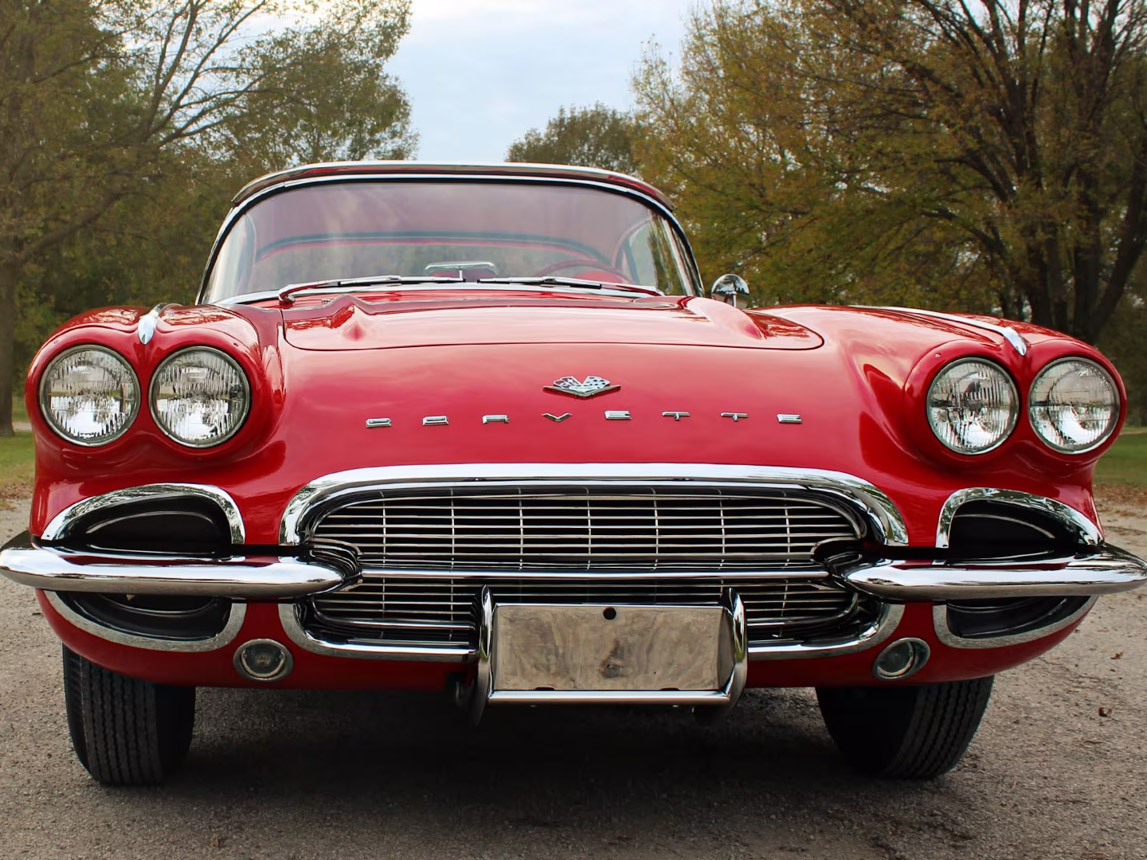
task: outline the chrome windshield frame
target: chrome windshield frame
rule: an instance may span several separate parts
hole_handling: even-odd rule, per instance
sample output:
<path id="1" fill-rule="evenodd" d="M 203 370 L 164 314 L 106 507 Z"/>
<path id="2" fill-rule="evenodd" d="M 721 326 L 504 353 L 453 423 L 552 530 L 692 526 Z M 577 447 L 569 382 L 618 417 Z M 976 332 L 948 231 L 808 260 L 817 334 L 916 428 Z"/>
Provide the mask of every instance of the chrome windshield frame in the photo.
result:
<path id="1" fill-rule="evenodd" d="M 690 296 L 703 296 L 705 292 L 696 260 L 687 236 L 669 207 L 657 199 L 634 188 L 597 180 L 562 176 L 533 176 L 501 174 L 492 169 L 488 173 L 477 167 L 473 173 L 437 173 L 432 171 L 412 173 L 391 173 L 308 176 L 300 179 L 289 179 L 267 186 L 244 198 L 227 214 L 214 241 L 204 269 L 195 304 L 208 304 L 206 292 L 209 279 L 222 245 L 236 222 L 252 207 L 278 194 L 298 188 L 343 183 L 409 182 L 430 181 L 440 182 L 523 183 L 594 188 L 639 201 L 659 214 L 669 225 L 686 250 L 684 286 Z M 278 291 L 262 291 L 217 299 L 211 302 L 215 304 L 235 304 L 256 300 L 249 297 Z"/>

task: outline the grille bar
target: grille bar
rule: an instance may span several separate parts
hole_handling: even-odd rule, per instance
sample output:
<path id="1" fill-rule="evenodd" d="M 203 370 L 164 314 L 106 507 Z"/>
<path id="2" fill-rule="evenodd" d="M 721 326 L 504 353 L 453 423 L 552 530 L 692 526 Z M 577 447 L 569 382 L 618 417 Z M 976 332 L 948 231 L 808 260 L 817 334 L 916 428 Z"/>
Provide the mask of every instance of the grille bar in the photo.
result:
<path id="1" fill-rule="evenodd" d="M 592 571 L 721 571 L 816 568 L 811 553 L 823 541 L 858 537 L 863 530 L 855 517 L 833 500 L 794 491 L 724 488 L 670 489 L 638 486 L 622 490 L 585 487 L 556 488 L 545 492 L 514 488 L 478 489 L 462 488 L 428 494 L 376 491 L 324 514 L 311 530 L 312 537 L 345 542 L 357 547 L 365 570 L 397 569 L 522 571 L 562 569 Z"/>
<path id="2" fill-rule="evenodd" d="M 318 596 L 312 600 L 312 625 L 350 637 L 403 641 L 416 636 L 420 642 L 435 641 L 442 645 L 474 642 L 476 635 L 474 608 L 483 585 L 489 585 L 494 603 L 535 603 L 671 605 L 720 605 L 723 588 L 736 588 L 745 607 L 750 641 L 757 643 L 823 632 L 869 617 L 876 602 L 838 586 L 823 575 L 820 579 L 760 579 L 740 577 L 706 580 L 592 580 L 570 581 L 539 579 L 482 580 L 451 578 L 436 579 L 401 577 L 368 573 L 359 586 Z"/>

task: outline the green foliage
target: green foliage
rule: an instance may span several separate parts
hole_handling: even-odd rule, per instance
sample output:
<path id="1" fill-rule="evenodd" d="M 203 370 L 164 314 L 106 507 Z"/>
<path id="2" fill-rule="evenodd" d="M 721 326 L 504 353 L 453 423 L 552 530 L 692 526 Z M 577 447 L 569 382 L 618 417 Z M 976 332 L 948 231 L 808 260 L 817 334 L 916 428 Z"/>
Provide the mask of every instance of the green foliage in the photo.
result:
<path id="1" fill-rule="evenodd" d="M 505 160 L 513 162 L 551 163 L 595 167 L 630 174 L 637 173 L 637 164 L 634 158 L 635 125 L 632 116 L 598 103 L 588 108 L 560 108 L 557 115 L 549 120 L 544 130 L 531 129 L 522 138 L 511 145 Z"/>
<path id="2" fill-rule="evenodd" d="M 1128 422 L 1138 425 L 1147 425 L 1147 306 L 1136 284 L 1135 292 L 1125 295 L 1111 322 L 1104 332 L 1098 345 L 1117 367 L 1127 389 L 1128 405 Z"/>
<path id="3" fill-rule="evenodd" d="M 410 127 L 410 106 L 402 90 L 380 67 L 397 48 L 399 38 L 407 31 L 409 9 L 404 1 L 362 5 L 344 0 L 345 14 L 323 28 L 290 29 L 263 41 L 256 50 L 253 64 L 266 76 L 267 84 L 245 95 L 240 108 L 220 129 L 226 147 L 232 156 L 252 165 L 253 171 L 285 168 L 295 164 L 341 160 L 410 158 L 418 142 Z"/>
<path id="4" fill-rule="evenodd" d="M 637 152 L 645 177 L 673 193 L 694 232 L 702 265 L 711 274 L 734 270 L 746 276 L 764 301 L 893 302 L 1024 316 L 1093 342 L 1108 322 L 1135 269 L 1147 235 L 1147 61 L 1147 10 L 1141 2 L 1094 4 L 963 2 L 956 0 L 720 0 L 695 12 L 677 69 L 655 52 L 646 57 L 635 78 L 641 131 Z"/>

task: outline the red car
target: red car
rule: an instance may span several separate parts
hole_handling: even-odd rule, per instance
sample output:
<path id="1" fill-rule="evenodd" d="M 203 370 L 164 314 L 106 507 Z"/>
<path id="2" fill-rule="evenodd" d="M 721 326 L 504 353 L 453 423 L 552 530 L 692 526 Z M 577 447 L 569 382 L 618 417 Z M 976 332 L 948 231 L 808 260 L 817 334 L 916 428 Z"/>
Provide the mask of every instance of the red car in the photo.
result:
<path id="1" fill-rule="evenodd" d="M 728 274 L 706 296 L 687 241 L 662 195 L 638 179 L 598 170 L 540 165 L 454 166 L 362 162 L 308 166 L 261 178 L 240 191 L 214 245 L 197 305 L 99 309 L 73 319 L 48 339 L 29 369 L 26 397 L 36 436 L 37 475 L 30 530 L 3 548 L 0 571 L 36 589 L 44 615 L 62 640 L 68 724 L 78 758 L 101 783 L 157 783 L 179 765 L 191 741 L 197 685 L 450 690 L 475 719 L 490 705 L 579 703 L 677 705 L 711 718 L 734 706 L 745 687 L 815 686 L 828 730 L 847 759 L 872 774 L 931 778 L 956 764 L 980 723 L 996 673 L 1039 655 L 1069 635 L 1099 595 L 1143 584 L 1147 566 L 1104 541 L 1091 491 L 1092 468 L 1120 430 L 1125 392 L 1113 366 L 1089 345 L 1022 322 L 894 308 L 820 307 L 739 308 L 746 285 Z"/>

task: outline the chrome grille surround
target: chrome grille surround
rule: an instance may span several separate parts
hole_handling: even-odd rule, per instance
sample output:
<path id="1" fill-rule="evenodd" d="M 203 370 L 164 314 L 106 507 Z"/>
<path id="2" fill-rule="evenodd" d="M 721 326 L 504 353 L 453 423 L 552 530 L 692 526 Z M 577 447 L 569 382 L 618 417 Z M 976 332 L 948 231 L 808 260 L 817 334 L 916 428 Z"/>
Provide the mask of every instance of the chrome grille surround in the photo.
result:
<path id="1" fill-rule="evenodd" d="M 875 644 L 895 626 L 899 609 L 843 588 L 811 555 L 823 540 L 864 537 L 891 544 L 906 544 L 906 529 L 897 509 L 877 488 L 852 476 L 815 470 L 694 464 L 465 464 L 354 470 L 322 478 L 303 488 L 286 509 L 281 529 L 282 543 L 303 543 L 314 538 L 345 541 L 359 548 L 363 570 L 361 583 L 279 610 L 289 637 L 309 650 L 380 658 L 471 659 L 476 648 L 476 596 L 486 584 L 497 602 L 561 602 L 673 605 L 717 604 L 723 589 L 733 588 L 746 604 L 752 657 L 842 652 Z"/>
<path id="2" fill-rule="evenodd" d="M 280 526 L 280 543 L 293 546 L 302 542 L 313 524 L 322 514 L 367 490 L 419 490 L 446 486 L 520 487 L 575 486 L 608 487 L 626 483 L 645 486 L 684 487 L 730 487 L 747 485 L 762 491 L 771 489 L 813 492 L 838 500 L 861 514 L 871 529 L 872 540 L 892 546 L 908 545 L 907 528 L 900 512 L 888 497 L 871 483 L 845 473 L 825 470 L 716 464 L 654 463 L 495 463 L 372 467 L 329 474 L 307 484 L 288 502 Z"/>

